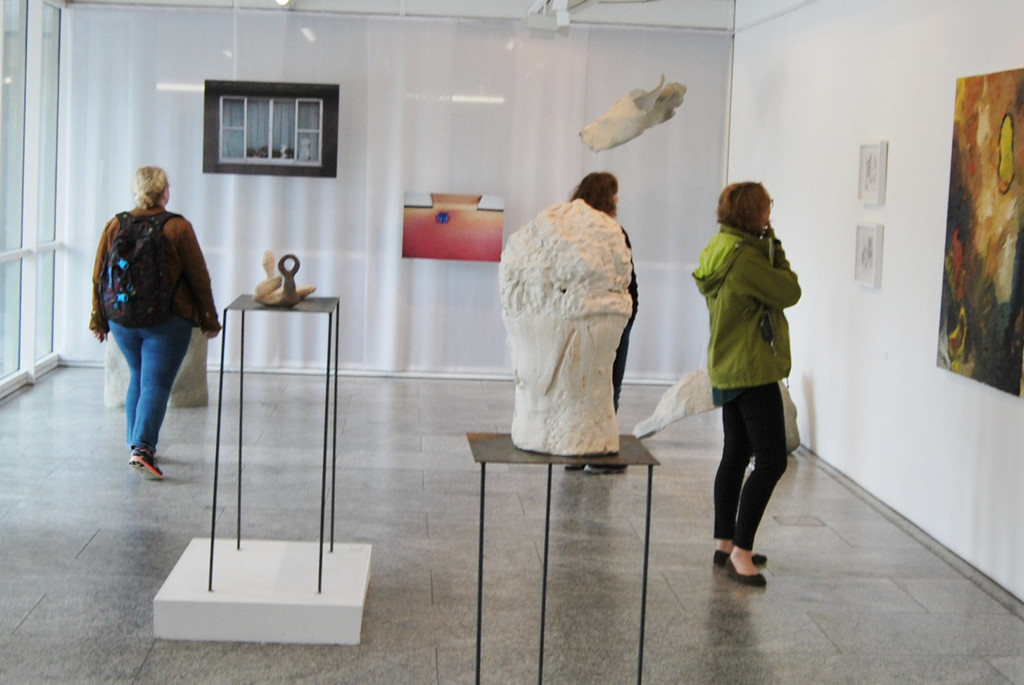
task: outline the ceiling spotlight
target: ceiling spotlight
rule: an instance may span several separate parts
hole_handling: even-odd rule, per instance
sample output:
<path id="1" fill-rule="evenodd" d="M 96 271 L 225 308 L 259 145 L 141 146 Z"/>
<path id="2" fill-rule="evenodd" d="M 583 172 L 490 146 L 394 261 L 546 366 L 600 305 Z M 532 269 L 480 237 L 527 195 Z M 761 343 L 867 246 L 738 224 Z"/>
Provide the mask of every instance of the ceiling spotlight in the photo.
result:
<path id="1" fill-rule="evenodd" d="M 288 5 L 290 2 L 290 0 L 275 0 L 278 5 L 283 7 Z"/>

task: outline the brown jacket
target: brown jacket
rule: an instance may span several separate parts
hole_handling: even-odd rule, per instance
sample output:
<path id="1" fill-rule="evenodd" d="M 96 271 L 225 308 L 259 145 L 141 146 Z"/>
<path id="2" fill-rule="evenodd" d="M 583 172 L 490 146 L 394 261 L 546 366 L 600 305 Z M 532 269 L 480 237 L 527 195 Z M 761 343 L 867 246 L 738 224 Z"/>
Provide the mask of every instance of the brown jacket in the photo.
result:
<path id="1" fill-rule="evenodd" d="M 204 331 L 220 331 L 221 327 L 212 293 L 211 282 L 204 258 L 191 224 L 185 218 L 178 216 L 167 220 L 161 235 L 165 243 L 166 264 L 170 280 L 179 284 L 174 296 L 173 304 L 174 312 L 188 319 Z M 109 326 L 100 306 L 100 298 L 103 262 L 120 227 L 120 220 L 115 215 L 104 227 L 96 254 L 93 277 L 92 312 L 89 329 L 109 333 Z M 133 216 L 153 215 L 165 210 L 158 206 L 147 210 L 135 209 L 130 212 Z"/>

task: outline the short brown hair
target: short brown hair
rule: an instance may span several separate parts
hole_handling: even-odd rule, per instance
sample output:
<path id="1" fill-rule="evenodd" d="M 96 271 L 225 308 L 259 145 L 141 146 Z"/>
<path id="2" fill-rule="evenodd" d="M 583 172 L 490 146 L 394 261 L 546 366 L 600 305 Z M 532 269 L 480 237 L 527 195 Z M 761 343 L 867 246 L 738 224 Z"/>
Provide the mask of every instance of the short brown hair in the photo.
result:
<path id="1" fill-rule="evenodd" d="M 606 172 L 593 172 L 586 175 L 574 190 L 570 200 L 582 199 L 591 207 L 607 214 L 612 217 L 616 217 L 617 211 L 615 196 L 618 191 L 618 183 L 616 178 L 613 174 Z"/>
<path id="2" fill-rule="evenodd" d="M 770 206 L 771 199 L 767 191 L 761 183 L 755 182 L 742 182 L 729 185 L 721 193 L 718 204 L 717 217 L 719 223 L 728 226 L 753 234 L 759 234 L 763 226 L 760 225 L 762 212 Z"/>

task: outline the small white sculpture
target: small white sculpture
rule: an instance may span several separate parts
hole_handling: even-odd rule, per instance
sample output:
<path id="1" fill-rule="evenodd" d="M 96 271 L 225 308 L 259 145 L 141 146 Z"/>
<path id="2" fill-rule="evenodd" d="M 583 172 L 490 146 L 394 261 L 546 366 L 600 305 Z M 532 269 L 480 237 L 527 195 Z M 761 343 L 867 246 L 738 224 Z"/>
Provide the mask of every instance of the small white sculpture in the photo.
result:
<path id="1" fill-rule="evenodd" d="M 273 251 L 267 250 L 263 254 L 262 264 L 267 278 L 256 285 L 254 292 L 254 300 L 264 305 L 288 307 L 293 306 L 316 290 L 315 286 L 296 286 L 294 277 L 300 266 L 298 258 L 290 254 L 284 256 L 276 263 L 281 275 L 274 274 L 275 259 Z M 294 265 L 290 268 L 286 265 L 290 262 Z"/>
<path id="2" fill-rule="evenodd" d="M 512 443 L 522 450 L 567 456 L 617 453 L 619 448 L 618 425 L 613 402 L 612 365 L 622 331 L 631 312 L 632 301 L 628 291 L 631 271 L 631 254 L 616 220 L 578 200 L 550 206 L 511 236 L 503 250 L 499 272 L 503 319 L 511 342 L 515 379 L 515 404 L 511 430 Z"/>
<path id="3" fill-rule="evenodd" d="M 648 128 L 666 121 L 674 116 L 674 111 L 682 102 L 687 89 L 684 85 L 675 82 L 667 84 L 662 74 L 658 87 L 650 91 L 634 89 L 614 103 L 606 113 L 585 126 L 580 133 L 583 142 L 595 152 L 615 147 L 637 137 Z"/>

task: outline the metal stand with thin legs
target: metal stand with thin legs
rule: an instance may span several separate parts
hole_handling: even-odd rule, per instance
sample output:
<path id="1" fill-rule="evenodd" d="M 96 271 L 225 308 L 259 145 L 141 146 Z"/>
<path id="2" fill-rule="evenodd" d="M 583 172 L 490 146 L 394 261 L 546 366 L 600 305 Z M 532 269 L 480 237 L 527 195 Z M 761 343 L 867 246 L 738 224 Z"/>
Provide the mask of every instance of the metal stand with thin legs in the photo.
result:
<path id="1" fill-rule="evenodd" d="M 260 304 L 250 295 L 241 295 L 225 308 L 222 320 L 220 370 L 218 386 L 218 405 L 211 522 L 208 591 L 213 591 L 215 536 L 217 513 L 217 500 L 224 387 L 224 365 L 229 311 L 240 311 L 240 345 L 238 439 L 237 447 L 238 467 L 237 492 L 236 547 L 241 549 L 241 524 L 244 382 L 245 318 L 247 311 L 314 313 L 328 315 L 323 436 L 323 457 L 321 486 L 320 539 L 317 593 L 322 593 L 325 532 L 328 448 L 329 431 L 333 430 L 331 442 L 331 500 L 330 551 L 334 552 L 335 484 L 337 445 L 338 350 L 340 330 L 339 297 L 309 297 L 291 307 L 273 307 Z M 331 395 L 331 376 L 334 380 L 333 401 Z M 332 351 L 334 362 L 333 375 L 331 370 Z M 330 424 L 333 407 L 333 429 Z"/>
<path id="2" fill-rule="evenodd" d="M 478 433 L 466 433 L 474 459 L 481 467 L 476 650 L 476 684 L 481 682 L 482 620 L 486 470 L 487 463 L 523 464 L 547 465 L 546 505 L 542 580 L 541 613 L 538 666 L 538 685 L 543 683 L 544 650 L 552 483 L 553 465 L 594 463 L 595 457 L 568 457 L 527 452 L 516 448 L 508 434 Z M 645 526 L 637 676 L 638 685 L 642 682 L 647 590 L 653 467 L 659 463 L 634 436 L 622 435 L 620 439 L 620 450 L 617 455 L 600 457 L 601 462 L 611 465 L 647 466 L 647 490 Z"/>

